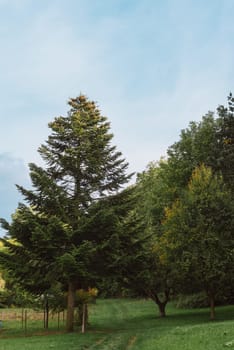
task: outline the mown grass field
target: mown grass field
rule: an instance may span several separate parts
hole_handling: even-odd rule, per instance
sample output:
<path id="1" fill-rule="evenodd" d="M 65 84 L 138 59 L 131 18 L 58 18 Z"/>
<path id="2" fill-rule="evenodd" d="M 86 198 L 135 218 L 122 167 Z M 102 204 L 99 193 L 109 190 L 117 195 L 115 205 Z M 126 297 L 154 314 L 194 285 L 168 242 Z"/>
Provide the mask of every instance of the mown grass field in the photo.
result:
<path id="1" fill-rule="evenodd" d="M 179 310 L 170 305 L 167 309 L 168 316 L 164 319 L 160 319 L 157 315 L 157 310 L 155 305 L 151 301 L 122 299 L 120 300 L 98 300 L 96 305 L 92 305 L 90 309 L 90 326 L 86 334 L 80 334 L 78 329 L 74 334 L 67 334 L 60 328 L 59 334 L 54 320 L 50 331 L 46 334 L 42 331 L 41 324 L 34 322 L 33 327 L 29 327 L 26 336 L 20 327 L 19 322 L 11 321 L 6 321 L 0 335 L 0 350 L 47 350 L 51 349 L 62 350 L 157 350 L 215 350 L 229 348 L 234 348 L 234 306 L 223 307 L 217 308 L 217 320 L 213 322 L 209 321 L 209 312 L 207 309 L 191 310 Z"/>

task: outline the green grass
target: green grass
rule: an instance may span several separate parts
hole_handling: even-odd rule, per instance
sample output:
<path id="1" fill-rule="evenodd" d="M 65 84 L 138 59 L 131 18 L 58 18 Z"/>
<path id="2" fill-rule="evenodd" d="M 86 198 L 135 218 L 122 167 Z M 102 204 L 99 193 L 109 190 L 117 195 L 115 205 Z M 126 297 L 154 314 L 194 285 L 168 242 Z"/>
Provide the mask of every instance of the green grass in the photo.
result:
<path id="1" fill-rule="evenodd" d="M 160 319 L 157 315 L 157 308 L 151 301 L 120 299 L 122 300 L 98 300 L 96 305 L 92 305 L 90 311 L 90 326 L 86 334 L 81 334 L 78 331 L 72 334 L 61 333 L 56 335 L 56 323 L 52 324 L 51 334 L 43 335 L 39 327 L 37 328 L 35 323 L 34 328 L 29 329 L 26 338 L 18 324 L 12 321 L 6 322 L 0 336 L 0 350 L 47 350 L 51 349 L 62 350 L 145 350 L 215 350 L 229 348 L 234 348 L 234 307 L 232 306 L 217 308 L 217 320 L 213 322 L 209 321 L 209 310 L 205 309 L 195 310 L 179 310 L 174 308 L 173 305 L 169 305 L 167 309 L 168 316 L 164 319 Z M 40 336 L 31 335 L 39 332 Z"/>

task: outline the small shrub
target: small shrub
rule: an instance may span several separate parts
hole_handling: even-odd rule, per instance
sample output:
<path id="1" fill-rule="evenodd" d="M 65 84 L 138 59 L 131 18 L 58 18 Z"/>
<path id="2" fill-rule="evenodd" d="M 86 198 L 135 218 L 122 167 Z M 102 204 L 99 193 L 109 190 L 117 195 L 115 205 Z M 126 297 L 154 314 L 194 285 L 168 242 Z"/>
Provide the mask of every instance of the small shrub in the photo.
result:
<path id="1" fill-rule="evenodd" d="M 177 308 L 202 308 L 209 307 L 209 301 L 207 296 L 205 292 L 198 292 L 200 293 L 196 293 L 188 295 L 179 295 L 175 300 L 175 304 Z M 231 294 L 227 293 L 227 295 L 223 295 L 221 294 L 216 296 L 215 298 L 215 302 L 216 306 L 233 304 L 234 300 L 233 296 Z"/>
<path id="2" fill-rule="evenodd" d="M 207 297 L 205 293 L 203 292 L 198 293 L 189 295 L 179 295 L 177 299 L 175 300 L 175 304 L 177 308 L 200 308 L 207 307 L 209 306 L 209 302 Z"/>

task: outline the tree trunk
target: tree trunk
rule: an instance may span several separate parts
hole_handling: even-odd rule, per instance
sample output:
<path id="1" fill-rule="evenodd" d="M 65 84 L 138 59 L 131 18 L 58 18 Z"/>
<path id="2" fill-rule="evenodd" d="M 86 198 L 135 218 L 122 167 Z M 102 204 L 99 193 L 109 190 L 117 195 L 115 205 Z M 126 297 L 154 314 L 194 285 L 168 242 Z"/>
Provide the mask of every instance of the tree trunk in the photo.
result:
<path id="1" fill-rule="evenodd" d="M 212 322 L 215 318 L 215 302 L 214 297 L 213 295 L 209 295 L 210 305 L 210 320 L 212 320 Z"/>
<path id="2" fill-rule="evenodd" d="M 87 304 L 83 304 L 83 308 L 82 323 L 82 333 L 85 333 L 87 327 L 88 319 L 88 306 Z"/>
<path id="3" fill-rule="evenodd" d="M 160 300 L 157 304 L 159 309 L 159 313 L 160 317 L 166 317 L 166 313 L 165 310 L 167 302 L 163 301 L 165 302 L 160 302 Z"/>
<path id="4" fill-rule="evenodd" d="M 67 307 L 67 314 L 66 327 L 66 331 L 69 332 L 73 332 L 74 328 L 74 317 L 75 299 L 75 286 L 73 282 L 69 282 L 68 286 L 68 290 Z"/>
<path id="5" fill-rule="evenodd" d="M 160 317 L 166 317 L 166 311 L 165 311 L 167 303 L 168 303 L 169 299 L 170 291 L 168 290 L 167 289 L 164 293 L 164 297 L 163 301 L 161 300 L 157 294 L 158 293 L 152 293 L 152 291 L 149 295 L 152 299 L 157 305 L 159 310 L 159 313 Z"/>
<path id="6" fill-rule="evenodd" d="M 47 329 L 48 329 L 49 321 L 49 303 L 47 297 L 45 302 L 44 309 L 44 328 Z"/>

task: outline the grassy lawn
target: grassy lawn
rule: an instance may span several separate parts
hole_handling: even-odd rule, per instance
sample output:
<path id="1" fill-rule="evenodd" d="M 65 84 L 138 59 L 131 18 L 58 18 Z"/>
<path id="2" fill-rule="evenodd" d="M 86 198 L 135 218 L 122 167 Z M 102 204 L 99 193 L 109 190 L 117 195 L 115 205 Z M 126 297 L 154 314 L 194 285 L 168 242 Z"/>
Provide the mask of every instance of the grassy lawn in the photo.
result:
<path id="1" fill-rule="evenodd" d="M 56 323 L 52 324 L 51 334 L 43 334 L 42 330 L 34 324 L 34 328 L 28 329 L 26 336 L 16 321 L 9 321 L 4 323 L 4 327 L 0 334 L 0 350 L 45 350 L 53 349 L 60 350 L 64 349 L 75 350 L 157 350 L 161 349 L 170 350 L 216 350 L 224 348 L 234 348 L 234 306 L 224 307 L 217 308 L 217 319 L 214 323 L 209 321 L 209 313 L 207 309 L 197 310 L 179 310 L 170 305 L 167 309 L 168 316 L 164 319 L 157 318 L 157 310 L 154 304 L 150 301 L 120 299 L 122 300 L 98 300 L 96 305 L 92 305 L 90 311 L 90 321 L 91 325 L 85 335 L 78 332 L 71 334 L 62 333 L 62 328 L 59 335 L 56 329 Z"/>

